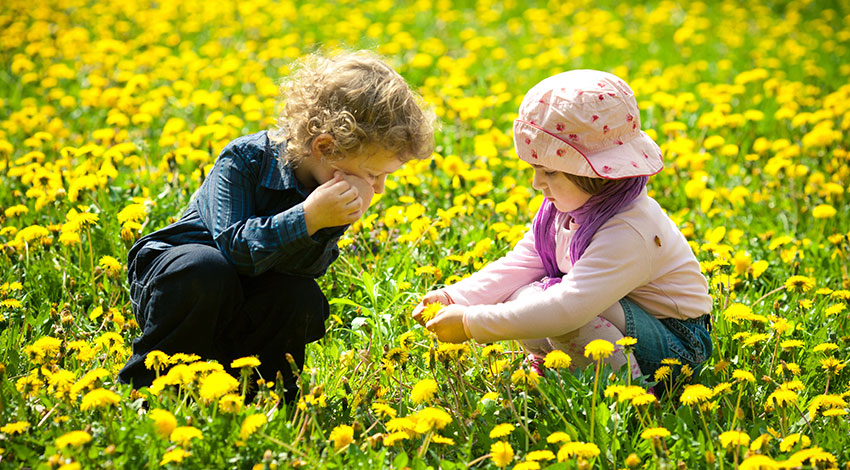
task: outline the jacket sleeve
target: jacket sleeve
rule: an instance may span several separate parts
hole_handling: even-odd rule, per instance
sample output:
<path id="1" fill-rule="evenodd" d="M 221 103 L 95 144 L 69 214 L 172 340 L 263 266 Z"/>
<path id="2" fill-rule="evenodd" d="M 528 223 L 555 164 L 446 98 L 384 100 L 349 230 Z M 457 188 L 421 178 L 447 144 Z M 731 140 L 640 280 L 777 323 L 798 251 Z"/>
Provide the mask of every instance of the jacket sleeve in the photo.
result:
<path id="1" fill-rule="evenodd" d="M 469 277 L 445 288 L 444 291 L 452 298 L 453 302 L 461 305 L 494 304 L 505 301 L 518 288 L 540 279 L 545 275 L 545 270 L 538 254 L 534 246 L 533 230 L 529 230 L 510 252 L 501 258 L 489 264 Z"/>
<path id="2" fill-rule="evenodd" d="M 242 275 L 258 275 L 290 256 L 296 256 L 319 243 L 308 234 L 304 217 L 303 203 L 297 204 L 282 212 L 268 216 L 255 216 L 255 193 L 259 178 L 260 163 L 251 157 L 252 150 L 260 151 L 254 147 L 230 145 L 222 152 L 205 182 L 210 186 L 200 193 L 196 202 L 201 220 L 209 231 L 217 247 Z"/>
<path id="3" fill-rule="evenodd" d="M 635 289 L 649 281 L 651 270 L 650 251 L 644 238 L 628 224 L 614 220 L 600 228 L 579 260 L 560 282 L 537 295 L 494 305 L 474 305 L 465 311 L 464 323 L 472 337 L 481 343 L 509 339 L 531 339 L 558 336 L 578 329 Z"/>

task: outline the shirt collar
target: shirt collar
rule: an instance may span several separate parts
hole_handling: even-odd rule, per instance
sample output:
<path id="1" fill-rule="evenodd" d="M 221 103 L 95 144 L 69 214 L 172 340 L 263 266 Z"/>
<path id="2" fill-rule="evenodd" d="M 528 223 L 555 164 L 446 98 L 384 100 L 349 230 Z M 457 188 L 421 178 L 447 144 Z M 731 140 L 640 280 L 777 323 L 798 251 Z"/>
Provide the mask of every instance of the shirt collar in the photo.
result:
<path id="1" fill-rule="evenodd" d="M 285 152 L 286 142 L 278 143 L 269 140 L 266 149 L 266 154 L 263 159 L 262 178 L 260 182 L 260 186 L 270 189 L 277 190 L 283 190 L 294 189 L 305 198 L 309 193 L 297 179 L 291 165 L 283 162 L 281 156 L 282 152 Z"/>

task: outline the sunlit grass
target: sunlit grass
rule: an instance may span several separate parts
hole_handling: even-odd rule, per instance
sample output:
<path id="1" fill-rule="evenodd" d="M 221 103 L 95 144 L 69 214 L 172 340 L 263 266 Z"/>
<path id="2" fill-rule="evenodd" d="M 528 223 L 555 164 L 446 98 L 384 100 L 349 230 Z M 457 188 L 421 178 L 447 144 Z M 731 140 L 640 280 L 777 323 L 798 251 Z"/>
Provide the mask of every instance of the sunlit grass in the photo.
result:
<path id="1" fill-rule="evenodd" d="M 236 2 L 56 2 L 40 5 L 14 0 L 0 6 L 0 276 L 0 466 L 15 468 L 196 468 L 377 467 L 650 468 L 684 465 L 688 468 L 843 468 L 850 460 L 848 412 L 848 304 L 850 300 L 850 220 L 846 215 L 850 118 L 850 6 L 845 2 L 650 2 L 645 5 L 615 2 Z M 432 105 L 442 122 L 433 159 L 409 164 L 389 179 L 386 192 L 341 241 L 342 255 L 321 282 L 333 308 L 326 337 L 309 347 L 298 402 L 286 405 L 274 377 L 251 385 L 189 355 L 153 357 L 150 365 L 162 378 L 154 388 L 133 391 L 115 382 L 138 331 L 127 295 L 125 257 L 134 240 L 175 220 L 227 141 L 275 125 L 279 80 L 287 74 L 291 61 L 318 48 L 372 48 L 385 56 Z M 691 244 L 712 287 L 715 353 L 705 368 L 657 397 L 645 391 L 655 378 L 635 381 L 605 369 L 571 370 L 553 359 L 540 378 L 527 368 L 517 343 L 440 345 L 410 318 L 411 307 L 432 287 L 455 282 L 505 253 L 523 235 L 542 199 L 530 186 L 531 170 L 512 153 L 511 123 L 525 91 L 546 76 L 576 67 L 610 71 L 628 80 L 639 100 L 643 126 L 661 145 L 667 169 L 650 180 L 650 192 L 670 214 Z M 249 404 L 242 399 L 248 385 L 258 392 Z"/>

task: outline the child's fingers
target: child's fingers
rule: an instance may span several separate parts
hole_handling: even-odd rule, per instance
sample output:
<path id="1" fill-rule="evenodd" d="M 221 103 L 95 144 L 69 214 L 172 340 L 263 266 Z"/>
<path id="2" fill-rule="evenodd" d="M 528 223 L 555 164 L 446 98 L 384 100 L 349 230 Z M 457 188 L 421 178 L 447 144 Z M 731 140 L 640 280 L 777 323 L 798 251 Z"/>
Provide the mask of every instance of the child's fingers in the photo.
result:
<path id="1" fill-rule="evenodd" d="M 424 326 L 425 324 L 421 316 L 422 313 L 425 308 L 424 300 L 423 298 L 423 302 L 421 302 L 416 306 L 411 314 L 413 319 L 419 323 L 420 325 Z"/>

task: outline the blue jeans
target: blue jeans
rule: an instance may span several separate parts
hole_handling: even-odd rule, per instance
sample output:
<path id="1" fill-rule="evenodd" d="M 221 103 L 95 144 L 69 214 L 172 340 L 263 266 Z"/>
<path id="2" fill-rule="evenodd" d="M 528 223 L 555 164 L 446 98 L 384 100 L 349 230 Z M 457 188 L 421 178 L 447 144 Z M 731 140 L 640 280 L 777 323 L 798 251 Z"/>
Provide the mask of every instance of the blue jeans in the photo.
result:
<path id="1" fill-rule="evenodd" d="M 148 353 L 157 349 L 170 355 L 180 352 L 197 354 L 206 360 L 217 360 L 229 372 L 238 377 L 239 372 L 230 370 L 232 359 L 256 355 L 262 364 L 257 369 L 266 381 L 282 380 L 286 391 L 285 398 L 292 399 L 297 392 L 291 366 L 286 359 L 287 352 L 292 355 L 298 368 L 303 366 L 305 345 L 322 337 L 325 332 L 324 323 L 329 313 L 328 301 L 313 278 L 288 275 L 270 271 L 254 277 L 239 275 L 218 249 L 203 244 L 185 244 L 162 250 L 142 249 L 128 266 L 131 304 L 142 335 L 133 342 L 133 353 L 119 374 L 119 382 L 132 384 L 137 388 L 151 385 L 156 373 L 146 368 L 143 363 Z M 282 377 L 275 379 L 279 371 Z"/>
<path id="2" fill-rule="evenodd" d="M 712 339 L 709 332 L 710 320 L 708 313 L 696 319 L 681 320 L 672 318 L 658 319 L 627 298 L 619 300 L 625 314 L 626 326 L 625 335 L 637 339 L 634 354 L 643 374 L 648 375 L 652 379 L 656 370 L 663 365 L 661 361 L 668 358 L 680 360 L 681 365 L 671 365 L 672 372 L 671 380 L 675 380 L 681 370 L 682 365 L 688 364 L 696 374 L 703 364 L 711 355 L 713 350 Z"/>

